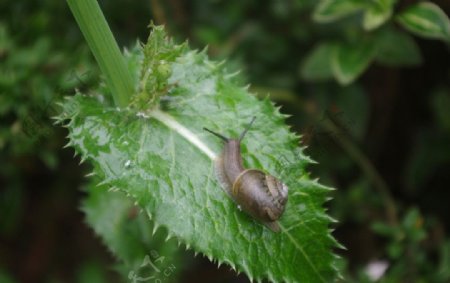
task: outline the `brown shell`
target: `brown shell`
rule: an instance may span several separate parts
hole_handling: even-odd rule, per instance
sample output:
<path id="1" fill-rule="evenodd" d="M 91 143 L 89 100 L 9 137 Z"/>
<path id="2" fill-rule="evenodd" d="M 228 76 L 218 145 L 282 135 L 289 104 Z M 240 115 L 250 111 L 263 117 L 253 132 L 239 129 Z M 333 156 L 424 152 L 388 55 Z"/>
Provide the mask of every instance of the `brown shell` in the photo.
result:
<path id="1" fill-rule="evenodd" d="M 249 213 L 253 217 L 265 223 L 269 223 L 274 222 L 280 218 L 284 211 L 287 200 L 288 192 L 287 186 L 286 186 L 274 177 L 256 169 L 245 169 L 234 182 L 232 188 L 232 196 L 245 212 Z"/>
<path id="2" fill-rule="evenodd" d="M 242 168 L 240 157 L 240 148 L 238 143 L 226 143 L 222 156 L 216 160 L 216 170 L 217 176 L 223 188 L 238 205 L 242 210 L 263 223 L 273 231 L 279 232 L 280 228 L 277 222 L 284 212 L 288 197 L 288 187 L 276 178 L 270 175 L 265 174 L 263 171 L 255 169 L 246 169 Z M 234 157 L 230 159 L 230 156 L 237 156 L 238 154 L 239 158 Z"/>

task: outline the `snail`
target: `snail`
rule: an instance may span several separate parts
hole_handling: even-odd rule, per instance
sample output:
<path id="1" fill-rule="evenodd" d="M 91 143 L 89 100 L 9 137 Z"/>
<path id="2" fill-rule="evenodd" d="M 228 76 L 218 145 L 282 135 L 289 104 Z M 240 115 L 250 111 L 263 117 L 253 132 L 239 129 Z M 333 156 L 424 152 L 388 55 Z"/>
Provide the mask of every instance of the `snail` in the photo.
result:
<path id="1" fill-rule="evenodd" d="M 277 221 L 282 215 L 285 209 L 288 197 L 288 187 L 278 179 L 257 169 L 244 169 L 242 162 L 240 144 L 253 123 L 256 117 L 254 117 L 249 124 L 240 135 L 238 139 L 229 138 L 203 127 L 203 129 L 223 140 L 225 144 L 221 155 L 215 160 L 216 172 L 217 177 L 222 187 L 235 202 L 240 210 L 242 210 L 261 222 L 274 232 L 280 232 L 280 227 Z"/>

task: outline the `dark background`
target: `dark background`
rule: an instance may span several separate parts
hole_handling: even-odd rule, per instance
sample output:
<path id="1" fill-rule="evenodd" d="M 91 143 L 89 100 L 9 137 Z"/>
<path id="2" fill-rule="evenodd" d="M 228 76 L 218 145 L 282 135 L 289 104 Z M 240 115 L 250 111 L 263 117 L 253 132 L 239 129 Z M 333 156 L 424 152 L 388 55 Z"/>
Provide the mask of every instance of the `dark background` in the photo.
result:
<path id="1" fill-rule="evenodd" d="M 219 60 L 227 57 L 229 66 L 243 70 L 243 77 L 252 84 L 251 91 L 263 95 L 269 93 L 272 99 L 282 106 L 282 112 L 293 115 L 287 122 L 302 135 L 307 154 L 320 163 L 309 168 L 325 184 L 337 188 L 333 195 L 334 200 L 328 203 L 330 214 L 339 220 L 334 235 L 348 250 L 336 252 L 344 258 L 340 264 L 346 281 L 363 282 L 368 279 L 364 272 L 368 264 L 382 260 L 388 267 L 383 282 L 450 282 L 450 210 L 450 60 L 448 44 L 415 37 L 423 60 L 418 66 L 408 68 L 388 67 L 373 63 L 354 84 L 343 87 L 334 81 L 316 82 L 302 79 L 299 69 L 304 59 L 314 45 L 341 32 L 349 27 L 348 22 L 343 27 L 314 23 L 310 17 L 317 1 L 205 1 L 150 1 L 101 1 L 102 9 L 121 47 L 133 46 L 137 39 L 146 42 L 150 19 L 159 24 L 165 23 L 170 34 L 179 42 L 189 38 L 190 46 L 201 49 L 208 44 L 210 57 Z M 90 165 L 79 166 L 71 148 L 64 148 L 66 129 L 53 126 L 49 117 L 56 114 L 53 105 L 61 96 L 73 94 L 76 87 L 82 91 L 96 86 L 100 79 L 99 70 L 69 10 L 65 1 L 13 1 L 5 0 L 0 6 L 0 282 L 124 282 L 113 269 L 115 260 L 87 225 L 79 206 L 84 194 L 81 189 Z M 195 257 L 187 251 L 184 261 L 177 266 L 178 282 L 248 282 L 244 275 L 237 276 L 226 267 L 217 268 L 206 259 Z M 435 1 L 449 15 L 450 9 L 449 1 Z M 399 1 L 398 9 L 410 5 L 416 1 Z"/>

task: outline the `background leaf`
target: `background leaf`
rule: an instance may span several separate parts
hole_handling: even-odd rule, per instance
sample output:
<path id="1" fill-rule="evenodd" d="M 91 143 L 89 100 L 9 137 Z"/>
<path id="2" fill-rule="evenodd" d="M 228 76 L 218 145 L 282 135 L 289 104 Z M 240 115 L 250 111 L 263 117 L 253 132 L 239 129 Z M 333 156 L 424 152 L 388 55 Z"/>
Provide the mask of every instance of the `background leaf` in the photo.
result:
<path id="1" fill-rule="evenodd" d="M 378 49 L 376 57 L 376 61 L 387 66 L 414 66 L 418 65 L 423 61 L 417 44 L 411 36 L 404 32 L 401 32 L 393 28 L 388 28 L 380 31 L 377 35 L 376 42 Z"/>
<path id="2" fill-rule="evenodd" d="M 335 276 L 334 257 L 330 249 L 338 244 L 330 235 L 328 226 L 332 221 L 322 207 L 330 189 L 308 178 L 304 168 L 310 161 L 298 147 L 298 139 L 284 124 L 284 118 L 268 99 L 261 101 L 233 83 L 233 78 L 217 64 L 208 60 L 205 54 L 187 50 L 184 46 L 174 46 L 170 52 L 170 44 L 161 28 L 155 28 L 144 50 L 144 54 L 153 54 L 144 60 L 153 73 L 160 72 L 161 58 L 165 58 L 164 74 L 170 68 L 165 93 L 149 93 L 152 107 L 140 112 L 130 109 L 120 111 L 114 107 L 109 107 L 96 98 L 79 94 L 66 100 L 60 120 L 68 120 L 70 143 L 82 156 L 82 160 L 89 159 L 95 165 L 94 173 L 103 180 L 102 185 L 115 188 L 125 193 L 145 211 L 157 227 L 161 225 L 167 227 L 170 237 L 175 237 L 179 241 L 219 263 L 226 263 L 245 273 L 252 279 L 268 278 L 271 282 L 331 282 Z M 221 141 L 201 129 L 207 127 L 228 136 L 236 136 L 250 120 L 251 116 L 258 116 L 255 123 L 242 145 L 244 164 L 248 167 L 264 169 L 283 180 L 290 188 L 289 201 L 281 221 L 282 233 L 274 233 L 239 210 L 220 187 L 215 177 L 213 160 L 223 147 Z M 157 51 L 159 46 L 164 46 L 162 53 L 150 51 Z M 141 74 L 149 73 L 148 69 Z"/>
<path id="3" fill-rule="evenodd" d="M 421 2 L 411 6 L 403 12 L 397 16 L 397 21 L 406 29 L 415 34 L 426 38 L 439 39 L 446 41 L 450 41 L 450 21 L 446 14 L 442 11 L 440 7 L 433 3 L 429 2 Z"/>
<path id="4" fill-rule="evenodd" d="M 393 8 L 394 0 L 381 0 L 379 1 L 371 1 L 366 10 L 364 14 L 363 25 L 364 29 L 368 30 L 372 30 L 377 28 L 391 18 Z"/>
<path id="5" fill-rule="evenodd" d="M 332 67 L 333 73 L 338 82 L 344 85 L 350 84 L 352 82 L 360 75 L 364 72 L 364 71 L 369 65 L 376 54 L 377 49 L 375 44 L 369 40 L 361 40 L 360 42 L 356 42 L 351 44 L 340 44 L 336 46 L 332 60 Z"/>
<path id="6" fill-rule="evenodd" d="M 365 4 L 364 1 L 356 0 L 323 0 L 316 8 L 313 15 L 313 19 L 318 22 L 325 23 L 331 22 L 339 19 L 359 11 L 365 8 Z"/>
<path id="7" fill-rule="evenodd" d="M 331 60 L 333 52 L 334 45 L 331 43 L 324 43 L 315 47 L 306 57 L 304 61 L 301 66 L 300 74 L 303 79 L 308 80 L 316 81 L 329 79 L 333 77 L 331 66 Z"/>

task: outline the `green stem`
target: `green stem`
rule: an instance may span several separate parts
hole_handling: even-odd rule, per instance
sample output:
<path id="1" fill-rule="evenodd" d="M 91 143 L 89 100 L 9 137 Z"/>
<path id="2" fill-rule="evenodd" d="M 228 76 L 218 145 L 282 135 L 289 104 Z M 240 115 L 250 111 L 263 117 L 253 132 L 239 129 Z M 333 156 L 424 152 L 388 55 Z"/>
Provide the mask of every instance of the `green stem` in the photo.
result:
<path id="1" fill-rule="evenodd" d="M 383 201 L 386 209 L 386 218 L 388 223 L 394 226 L 398 225 L 397 212 L 396 205 L 392 196 L 390 190 L 388 186 L 382 177 L 364 153 L 360 150 L 358 146 L 351 141 L 346 135 L 332 135 L 333 139 L 345 150 L 350 157 L 352 159 L 356 162 L 377 190 Z M 331 133 L 339 133 L 340 131 L 338 127 L 330 120 L 323 120 L 322 125 L 325 129 Z"/>
<path id="2" fill-rule="evenodd" d="M 123 56 L 120 51 L 116 41 L 96 0 L 66 0 L 89 46 L 100 67 L 101 71 L 105 75 L 107 84 L 112 93 L 115 104 L 119 107 L 126 107 L 130 98 L 134 91 L 133 81 L 130 73 L 127 67 Z"/>

